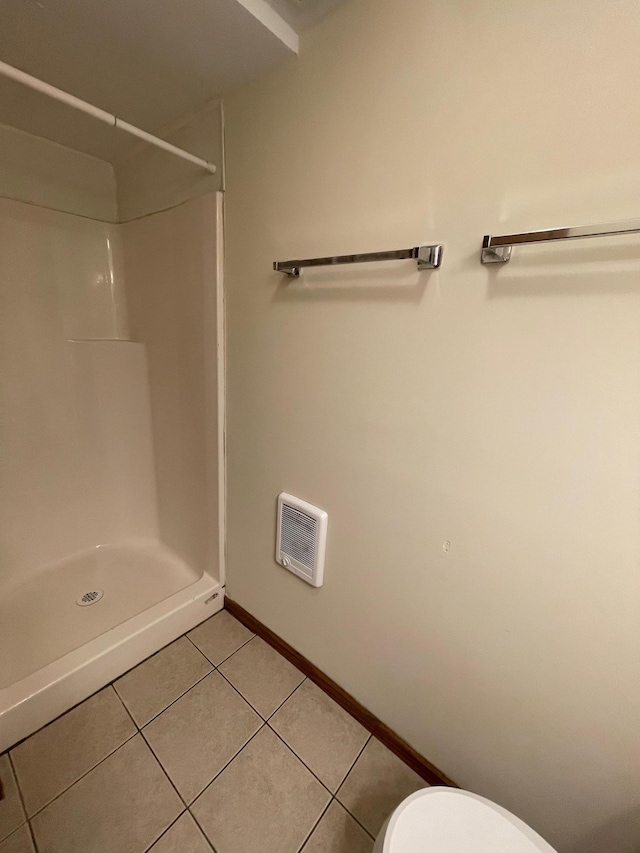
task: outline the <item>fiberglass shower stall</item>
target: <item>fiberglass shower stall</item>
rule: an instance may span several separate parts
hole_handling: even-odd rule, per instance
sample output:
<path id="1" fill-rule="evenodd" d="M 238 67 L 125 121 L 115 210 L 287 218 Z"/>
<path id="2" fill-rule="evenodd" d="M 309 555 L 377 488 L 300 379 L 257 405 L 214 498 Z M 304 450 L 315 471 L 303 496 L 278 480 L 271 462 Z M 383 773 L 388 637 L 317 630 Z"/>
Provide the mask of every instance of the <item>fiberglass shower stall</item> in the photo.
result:
<path id="1" fill-rule="evenodd" d="M 169 209 L 118 225 L 7 199 L 0 199 L 0 752 L 41 726 L 223 607 L 222 508 L 223 464 L 222 455 L 222 193 L 208 192 Z"/>
<path id="2" fill-rule="evenodd" d="M 298 55 L 298 30 L 263 0 L 85 3 L 75 0 L 46 4 L 11 1 L 0 6 L 0 753 L 224 607 L 224 379 L 223 266 L 224 116 L 222 95 Z"/>

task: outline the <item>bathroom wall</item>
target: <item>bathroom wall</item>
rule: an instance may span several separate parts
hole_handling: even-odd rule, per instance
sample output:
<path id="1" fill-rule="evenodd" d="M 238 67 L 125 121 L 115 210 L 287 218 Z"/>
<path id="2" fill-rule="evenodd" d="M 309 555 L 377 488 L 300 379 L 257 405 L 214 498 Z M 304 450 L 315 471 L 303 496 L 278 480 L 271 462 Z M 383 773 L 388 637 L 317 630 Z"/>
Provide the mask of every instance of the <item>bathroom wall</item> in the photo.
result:
<path id="1" fill-rule="evenodd" d="M 563 853 L 636 851 L 640 832 L 640 678 L 640 491 L 640 236 L 516 250 L 508 267 L 481 267 L 478 253 L 484 234 L 640 217 L 639 100 L 635 86 L 640 19 L 633 0 L 569 2 L 485 0 L 353 0 L 302 38 L 299 58 L 226 99 L 229 503 L 229 594 L 336 680 L 458 783 L 495 799 L 527 820 Z M 282 489 L 315 503 L 330 513 L 324 588 L 315 591 L 274 563 L 275 500 Z M 276 259 L 396 248 L 438 241 L 446 243 L 442 271 L 419 274 L 411 262 L 305 271 L 299 282 L 287 282 L 270 268 Z"/>
<path id="2" fill-rule="evenodd" d="M 218 195 L 211 193 L 191 200 L 170 210 L 145 217 L 121 226 L 124 242 L 128 305 L 132 338 L 145 344 L 148 356 L 159 517 L 162 541 L 178 554 L 192 567 L 218 575 L 217 430 L 217 358 L 216 303 L 217 261 Z"/>
<path id="3" fill-rule="evenodd" d="M 113 166 L 101 160 L 5 125 L 0 125 L 0 196 L 113 223 L 116 218 L 116 190 Z"/>
<path id="4" fill-rule="evenodd" d="M 116 226 L 0 198 L 0 587 L 4 590 L 54 562 L 104 542 L 117 542 L 133 537 L 158 538 L 145 347 L 129 342 L 120 240 Z"/>

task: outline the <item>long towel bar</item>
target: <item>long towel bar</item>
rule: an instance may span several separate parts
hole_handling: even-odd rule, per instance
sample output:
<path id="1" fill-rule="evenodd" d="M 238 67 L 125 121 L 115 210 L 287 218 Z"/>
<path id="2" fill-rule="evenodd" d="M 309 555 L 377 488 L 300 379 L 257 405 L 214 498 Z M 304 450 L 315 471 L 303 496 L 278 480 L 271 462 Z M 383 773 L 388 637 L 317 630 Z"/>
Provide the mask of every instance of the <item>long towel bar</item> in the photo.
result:
<path id="1" fill-rule="evenodd" d="M 510 260 L 512 247 L 517 245 L 595 237 L 640 233 L 640 220 L 633 221 L 609 223 L 597 226 L 575 226 L 562 228 L 546 229 L 516 234 L 497 236 L 488 235 L 484 237 L 481 253 L 481 260 L 482 264 L 506 263 Z"/>
<path id="2" fill-rule="evenodd" d="M 422 246 L 396 250 L 306 259 L 296 259 L 284 261 L 274 262 L 273 269 L 282 272 L 291 277 L 299 277 L 302 268 L 309 267 L 337 265 L 408 259 L 416 259 L 419 270 L 440 268 L 444 247 L 440 244 L 435 245 Z"/>

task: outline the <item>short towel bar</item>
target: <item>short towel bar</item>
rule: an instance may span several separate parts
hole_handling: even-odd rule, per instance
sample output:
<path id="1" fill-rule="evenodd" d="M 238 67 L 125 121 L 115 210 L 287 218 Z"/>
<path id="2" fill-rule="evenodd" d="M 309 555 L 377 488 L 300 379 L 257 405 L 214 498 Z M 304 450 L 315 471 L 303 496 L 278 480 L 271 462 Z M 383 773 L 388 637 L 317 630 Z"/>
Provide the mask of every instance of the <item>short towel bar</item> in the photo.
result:
<path id="1" fill-rule="evenodd" d="M 273 266 L 274 270 L 282 272 L 291 277 L 299 277 L 302 268 L 309 267 L 337 265 L 408 259 L 416 259 L 419 270 L 439 268 L 442 261 L 443 247 L 440 243 L 435 245 L 423 246 L 395 250 L 307 259 L 296 259 L 284 261 L 274 262 Z"/>

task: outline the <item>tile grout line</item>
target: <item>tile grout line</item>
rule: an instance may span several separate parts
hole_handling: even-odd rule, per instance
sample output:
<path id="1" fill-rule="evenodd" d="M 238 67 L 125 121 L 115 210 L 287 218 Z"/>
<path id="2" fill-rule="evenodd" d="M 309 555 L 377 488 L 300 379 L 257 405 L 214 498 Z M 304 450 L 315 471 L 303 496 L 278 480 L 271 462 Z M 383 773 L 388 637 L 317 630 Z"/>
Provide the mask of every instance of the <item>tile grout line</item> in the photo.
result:
<path id="1" fill-rule="evenodd" d="M 372 738 L 374 737 L 370 732 L 365 742 L 359 751 L 349 768 L 347 772 L 338 786 L 335 796 L 337 797 L 338 792 L 355 766 L 355 765 L 359 759 Z"/>
<path id="2" fill-rule="evenodd" d="M 303 685 L 306 681 L 310 680 L 304 675 L 303 679 L 296 687 L 266 719 L 265 722 L 269 723 L 273 718 L 294 695 Z"/>
<path id="3" fill-rule="evenodd" d="M 364 744 L 359 751 L 334 793 L 328 787 L 284 739 L 268 722 L 266 724 L 270 729 L 314 777 L 328 792 L 331 798 L 329 804 L 334 799 L 343 808 L 366 833 L 370 837 L 375 841 L 376 840 L 356 816 L 352 814 L 348 807 L 338 799 L 337 794 L 373 736 L 370 732 L 368 737 Z"/>
<path id="4" fill-rule="evenodd" d="M 335 800 L 370 838 L 375 842 L 376 839 L 354 814 L 350 810 L 346 805 L 339 800 L 337 794 L 349 775 L 371 739 L 373 736 L 370 732 L 365 742 L 358 752 L 355 758 L 349 767 L 334 793 L 328 787 L 284 739 L 268 722 L 266 724 L 271 730 L 303 765 L 328 792 L 330 795 L 330 799 L 323 813 L 327 810 L 330 804 Z M 308 843 L 309 836 L 304 840 L 304 844 Z M 302 853 L 302 848 L 299 848 L 298 853 Z M 314 827 L 315 828 L 320 819 L 319 818 Z"/>
<path id="5" fill-rule="evenodd" d="M 218 672 L 240 698 L 255 712 L 261 723 L 258 729 L 254 733 L 225 764 L 187 806 L 190 811 L 193 805 L 211 785 L 241 753 L 265 726 L 269 728 L 284 744 L 294 756 L 298 760 L 308 769 L 307 767 L 291 749 L 269 725 L 267 720 L 260 714 L 234 685 L 225 677 L 223 673 Z M 276 709 L 271 716 L 279 710 L 307 679 L 304 677 L 302 682 L 288 695 Z M 327 790 L 331 797 L 333 796 L 323 783 L 312 773 L 317 780 Z"/>
<path id="6" fill-rule="evenodd" d="M 137 724 L 128 708 L 125 703 L 123 699 L 118 692 L 114 682 L 114 684 L 112 684 L 114 691 L 127 715 L 136 729 L 136 732 L 139 733 L 140 732 L 140 728 Z"/>
<path id="7" fill-rule="evenodd" d="M 216 850 L 213 844 L 210 840 L 197 818 L 191 811 L 189 807 L 188 812 L 194 821 L 202 834 L 206 841 L 209 845 L 214 853 L 216 853 Z"/>
<path id="8" fill-rule="evenodd" d="M 117 694 L 127 713 L 128 714 L 137 730 L 136 734 L 141 735 L 145 744 L 151 753 L 156 762 L 168 780 L 171 786 L 175 791 L 184 807 L 187 808 L 187 805 L 185 801 L 169 776 L 167 772 L 152 748 L 148 742 L 141 729 L 139 729 L 129 710 L 126 706 L 122 698 Z"/>
<path id="9" fill-rule="evenodd" d="M 149 723 L 139 731 L 154 757 L 171 783 L 183 803 L 188 810 L 212 783 L 229 765 L 258 733 L 266 725 L 266 721 L 250 704 L 245 698 L 221 673 L 218 673 L 223 679 L 254 712 L 260 721 L 260 726 L 251 736 L 233 755 L 206 785 L 202 790 L 197 793 L 193 800 L 188 801 L 178 790 L 158 755 L 154 751 L 145 734 L 144 729 Z M 212 674 L 211 671 L 185 692 L 180 698 L 184 696 L 199 683 Z M 152 719 L 157 719 L 164 711 Z M 174 704 L 179 700 L 177 699 L 170 704 Z M 166 711 L 170 706 L 164 709 Z"/>
<path id="10" fill-rule="evenodd" d="M 195 687 L 216 671 L 214 666 L 214 668 L 196 681 L 187 688 L 177 697 L 173 700 L 144 724 L 140 725 L 136 722 L 128 708 L 126 708 L 134 724 L 140 732 L 157 719 L 166 711 L 181 699 Z M 118 695 L 122 702 L 126 705 L 119 693 Z"/>
<path id="11" fill-rule="evenodd" d="M 333 797 L 331 797 L 319 816 L 304 839 L 302 843 L 298 848 L 297 853 L 303 853 L 304 847 L 306 846 L 314 832 L 323 818 L 327 812 L 333 801 Z"/>
<path id="12" fill-rule="evenodd" d="M 337 804 L 345 810 L 345 811 L 354 821 L 371 840 L 375 843 L 376 839 L 372 834 L 352 812 L 335 795 L 334 799 Z"/>
<path id="13" fill-rule="evenodd" d="M 186 800 L 182 795 L 169 775 L 167 771 L 145 736 L 144 732 L 141 730 L 139 733 L 142 737 L 145 744 L 151 753 L 153 757 L 179 798 L 186 810 L 188 808 L 188 804 Z"/>
<path id="14" fill-rule="evenodd" d="M 271 727 L 268 722 L 266 724 L 270 730 L 284 745 L 312 776 L 316 779 L 329 794 L 331 799 L 335 796 L 328 787 L 304 761 L 297 754 L 289 744 L 280 736 L 278 732 Z"/>
<path id="15" fill-rule="evenodd" d="M 29 834 L 32 842 L 35 853 L 38 853 L 39 847 L 36 840 L 34 831 L 30 821 L 28 819 L 27 824 Z"/>
<path id="16" fill-rule="evenodd" d="M 340 799 L 338 799 L 338 793 L 346 781 L 350 773 L 351 773 L 366 747 L 374 736 L 371 732 L 369 736 L 339 786 L 334 796 L 335 799 L 366 833 L 375 842 L 376 839 L 362 823 Z"/>
<path id="17" fill-rule="evenodd" d="M 209 658 L 206 654 L 187 634 L 181 636 L 183 636 L 203 655 L 216 669 L 228 660 L 256 637 L 257 635 L 253 634 L 249 639 L 245 641 L 232 652 L 217 664 Z M 196 629 L 191 629 L 190 633 Z M 209 618 L 215 618 L 215 615 Z M 200 627 L 199 625 L 195 628 Z M 204 622 L 200 624 L 205 624 Z"/>
<path id="18" fill-rule="evenodd" d="M 282 742 L 325 789 L 330 793 L 331 800 L 335 799 L 366 833 L 370 837 L 375 841 L 371 834 L 355 815 L 353 815 L 347 806 L 338 799 L 338 793 L 368 744 L 373 737 L 371 733 L 367 733 L 368 735 L 364 743 L 349 766 L 337 787 L 335 793 L 321 780 L 301 756 L 299 756 L 293 747 L 289 745 L 276 729 L 274 729 L 270 722 L 276 711 L 265 723 L 269 728 Z M 285 704 L 302 685 L 303 681 L 280 707 Z"/>
<path id="19" fill-rule="evenodd" d="M 139 734 L 138 730 L 128 737 L 114 749 L 112 750 L 88 770 L 83 773 L 69 785 L 57 794 L 43 806 L 36 810 L 28 819 L 30 821 L 40 814 L 54 802 L 66 793 L 105 761 L 112 756 Z"/>
<path id="20" fill-rule="evenodd" d="M 183 637 L 189 641 L 193 646 L 203 657 L 207 662 L 211 665 L 212 669 L 204 675 L 194 682 L 188 687 L 178 696 L 174 699 L 160 711 L 152 717 L 146 722 L 141 725 L 137 723 L 132 714 L 127 706 L 125 701 L 118 691 L 115 680 L 109 686 L 113 686 L 114 690 L 120 701 L 123 705 L 129 716 L 139 732 L 142 733 L 144 728 L 145 728 L 153 722 L 177 702 L 181 699 L 188 693 L 196 686 L 204 680 L 215 672 L 218 672 L 218 665 L 215 664 L 195 645 L 185 633 L 178 638 L 175 642 Z M 241 646 L 233 652 L 226 658 L 222 661 L 220 665 L 231 657 L 245 645 L 252 640 L 255 636 L 249 639 Z M 138 663 L 138 667 L 153 657 L 160 653 L 155 653 L 155 654 L 146 659 L 139 664 Z M 219 674 L 229 683 L 231 683 L 220 672 Z M 249 704 L 248 702 L 242 694 L 238 694 Z M 133 671 L 136 667 L 129 671 L 129 672 Z M 252 709 L 258 713 L 257 709 Z M 263 720 L 265 719 L 260 715 Z M 208 617 L 211 618 L 216 618 L 214 617 Z M 116 681 L 120 679 L 119 677 Z"/>
<path id="21" fill-rule="evenodd" d="M 28 817 L 26 805 L 21 787 L 18 779 L 18 775 L 16 771 L 10 751 L 7 751 L 7 756 L 11 772 L 13 776 L 25 819 L 23 823 L 13 831 L 16 831 L 26 824 L 33 846 L 34 850 L 38 853 L 38 848 L 32 826 L 29 817 Z"/>
<path id="22" fill-rule="evenodd" d="M 181 817 L 188 813 L 188 809 L 185 807 L 180 813 L 162 832 L 142 853 L 148 853 L 158 841 L 165 836 L 168 831 L 176 824 Z"/>
<path id="23" fill-rule="evenodd" d="M 225 680 L 252 709 L 261 719 L 266 724 L 277 711 L 279 710 L 307 679 L 307 677 L 303 675 L 303 680 L 294 688 L 268 717 L 264 717 L 259 711 L 230 680 L 224 673 L 218 670 L 219 673 Z"/>
<path id="24" fill-rule="evenodd" d="M 159 756 L 155 752 L 146 735 L 144 729 L 160 716 L 173 705 L 182 698 L 196 686 L 218 670 L 214 669 L 193 685 L 142 728 L 139 731 L 154 757 L 178 794 L 178 795 L 188 810 L 195 801 L 214 780 L 223 771 L 266 724 L 266 722 L 258 712 L 247 701 L 226 678 L 219 673 L 226 683 L 229 684 L 240 697 L 257 715 L 261 724 L 248 741 L 246 741 L 221 769 L 192 800 L 188 801 L 180 792 L 177 788 L 163 764 Z"/>
<path id="25" fill-rule="evenodd" d="M 267 724 L 263 720 L 261 725 L 258 729 L 226 763 L 196 796 L 187 807 L 190 811 L 193 806 L 196 802 L 214 782 L 240 754 L 251 742 Z"/>

